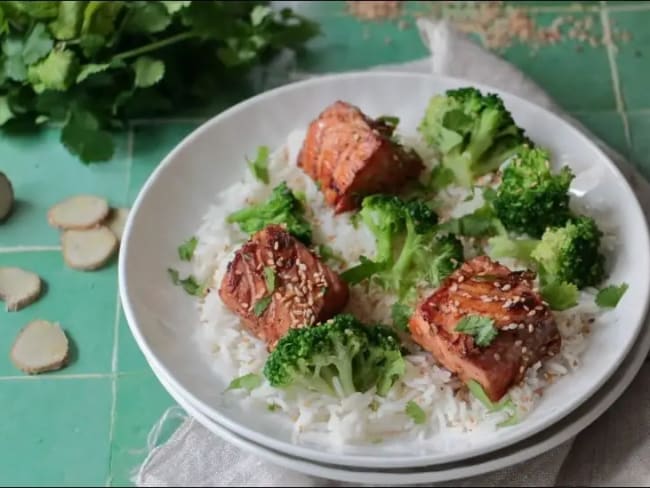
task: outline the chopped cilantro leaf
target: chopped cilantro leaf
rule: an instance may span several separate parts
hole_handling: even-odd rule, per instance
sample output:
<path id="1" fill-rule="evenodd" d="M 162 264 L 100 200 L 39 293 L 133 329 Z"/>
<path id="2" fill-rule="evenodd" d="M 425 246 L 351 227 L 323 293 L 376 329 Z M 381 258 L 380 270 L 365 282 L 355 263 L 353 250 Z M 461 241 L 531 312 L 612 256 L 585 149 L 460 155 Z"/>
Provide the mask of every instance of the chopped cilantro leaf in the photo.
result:
<path id="1" fill-rule="evenodd" d="M 468 315 L 461 319 L 456 326 L 455 330 L 472 336 L 476 344 L 481 347 L 488 346 L 496 337 L 498 333 L 497 329 L 494 326 L 494 320 L 488 317 L 476 315 Z"/>

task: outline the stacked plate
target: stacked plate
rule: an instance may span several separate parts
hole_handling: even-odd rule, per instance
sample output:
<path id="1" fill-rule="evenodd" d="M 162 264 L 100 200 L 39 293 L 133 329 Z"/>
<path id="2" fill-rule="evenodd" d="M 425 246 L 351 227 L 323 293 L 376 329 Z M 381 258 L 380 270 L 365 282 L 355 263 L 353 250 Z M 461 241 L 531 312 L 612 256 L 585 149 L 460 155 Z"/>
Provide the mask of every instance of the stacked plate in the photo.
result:
<path id="1" fill-rule="evenodd" d="M 420 444 L 414 442 L 338 449 L 332 446 L 293 442 L 292 425 L 270 412 L 253 410 L 223 397 L 229 380 L 220 375 L 195 332 L 199 321 L 195 303 L 170 285 L 165 269 L 176 260 L 177 245 L 196 232 L 216 193 L 241 178 L 242 165 L 233 165 L 261 144 L 280 145 L 294 128 L 306 126 L 323 108 L 339 98 L 357 105 L 372 116 L 398 115 L 403 133 L 414 133 L 430 96 L 448 89 L 477 84 L 455 79 L 394 73 L 361 73 L 327 77 L 286 86 L 250 99 L 205 123 L 169 154 L 146 183 L 135 204 L 128 221 L 120 257 L 120 291 L 125 313 L 136 341 L 162 384 L 181 406 L 215 434 L 274 463 L 312 475 L 353 482 L 374 483 L 412 483 L 437 482 L 481 474 L 529 459 L 569 439 L 596 419 L 615 401 L 634 378 L 650 348 L 650 331 L 644 326 L 650 289 L 650 247 L 644 215 L 632 191 L 616 167 L 592 142 L 556 116 L 507 93 L 481 86 L 476 88 L 499 93 L 519 124 L 524 127 L 532 140 L 549 149 L 559 163 L 569 163 L 578 176 L 571 187 L 582 203 L 612 217 L 619 240 L 609 274 L 613 283 L 627 282 L 631 286 L 615 311 L 608 312 L 589 337 L 587 348 L 581 358 L 582 366 L 549 387 L 535 409 L 520 424 L 485 435 L 470 433 Z"/>

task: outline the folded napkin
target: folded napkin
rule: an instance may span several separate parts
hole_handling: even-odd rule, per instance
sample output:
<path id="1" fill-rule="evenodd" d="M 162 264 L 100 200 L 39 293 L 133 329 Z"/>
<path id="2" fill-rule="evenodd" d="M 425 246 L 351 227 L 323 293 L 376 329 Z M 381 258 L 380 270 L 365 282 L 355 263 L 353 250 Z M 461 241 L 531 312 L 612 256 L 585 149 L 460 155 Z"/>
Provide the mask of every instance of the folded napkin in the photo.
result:
<path id="1" fill-rule="evenodd" d="M 597 486 L 650 485 L 650 436 L 648 431 L 650 426 L 650 364 L 646 363 L 634 382 L 622 398 L 600 419 L 575 439 L 525 463 L 485 475 L 444 484 L 451 486 L 531 486 L 584 485 Z M 347 484 L 313 478 L 262 461 L 215 436 L 193 419 L 188 418 L 166 443 L 153 449 L 134 477 L 137 486 L 343 486 Z M 555 112 L 585 132 L 581 124 L 565 115 L 542 90 L 513 66 L 474 43 L 445 23 L 419 19 L 418 26 L 423 40 L 432 54 L 428 58 L 403 64 L 377 67 L 376 69 L 441 74 L 463 78 L 503 89 Z M 589 134 L 615 162 L 631 183 L 643 205 L 647 218 L 650 213 L 650 186 L 625 159 Z M 154 431 L 160 431 L 168 413 Z M 302 73 L 298 78 L 310 76 Z"/>

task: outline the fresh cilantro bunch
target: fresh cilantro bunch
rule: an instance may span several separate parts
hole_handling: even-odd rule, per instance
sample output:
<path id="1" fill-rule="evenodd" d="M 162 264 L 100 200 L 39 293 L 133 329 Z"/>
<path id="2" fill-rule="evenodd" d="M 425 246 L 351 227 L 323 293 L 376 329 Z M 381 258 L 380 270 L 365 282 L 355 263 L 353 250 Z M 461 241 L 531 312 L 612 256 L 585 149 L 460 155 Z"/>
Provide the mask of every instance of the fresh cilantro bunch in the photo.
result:
<path id="1" fill-rule="evenodd" d="M 205 104 L 230 83 L 240 85 L 246 72 L 255 65 L 266 62 L 282 48 L 297 49 L 319 32 L 317 26 L 288 9 L 273 11 L 264 2 L 224 1 L 4 1 L 0 3 L 0 126 L 6 129 L 33 127 L 49 121 L 62 123 L 61 141 L 69 151 L 86 163 L 111 159 L 114 149 L 111 131 L 123 127 L 126 120 L 136 117 L 150 117 Z"/>

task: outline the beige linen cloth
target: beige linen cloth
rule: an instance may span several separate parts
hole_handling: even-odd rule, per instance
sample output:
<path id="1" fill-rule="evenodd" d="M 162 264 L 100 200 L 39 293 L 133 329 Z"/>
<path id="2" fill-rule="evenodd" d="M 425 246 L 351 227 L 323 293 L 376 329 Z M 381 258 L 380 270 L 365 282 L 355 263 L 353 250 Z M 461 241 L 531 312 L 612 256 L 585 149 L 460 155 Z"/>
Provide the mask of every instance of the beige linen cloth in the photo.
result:
<path id="1" fill-rule="evenodd" d="M 493 473 L 447 483 L 454 486 L 650 486 L 650 363 L 646 362 L 633 383 L 617 403 L 597 421 L 574 439 L 534 459 Z M 166 443 L 152 450 L 133 478 L 138 486 L 343 486 L 347 484 L 312 478 L 265 462 L 227 443 L 190 418 L 186 418 L 181 426 Z M 423 60 L 397 65 L 379 67 L 379 69 L 440 74 L 463 78 L 503 89 L 549 109 L 568 119 L 545 93 L 516 68 L 454 31 L 445 23 L 419 19 L 418 25 L 423 40 L 430 50 L 431 56 Z M 647 217 L 650 213 L 650 185 L 619 155 L 599 143 L 619 166 L 631 183 L 643 205 Z"/>

